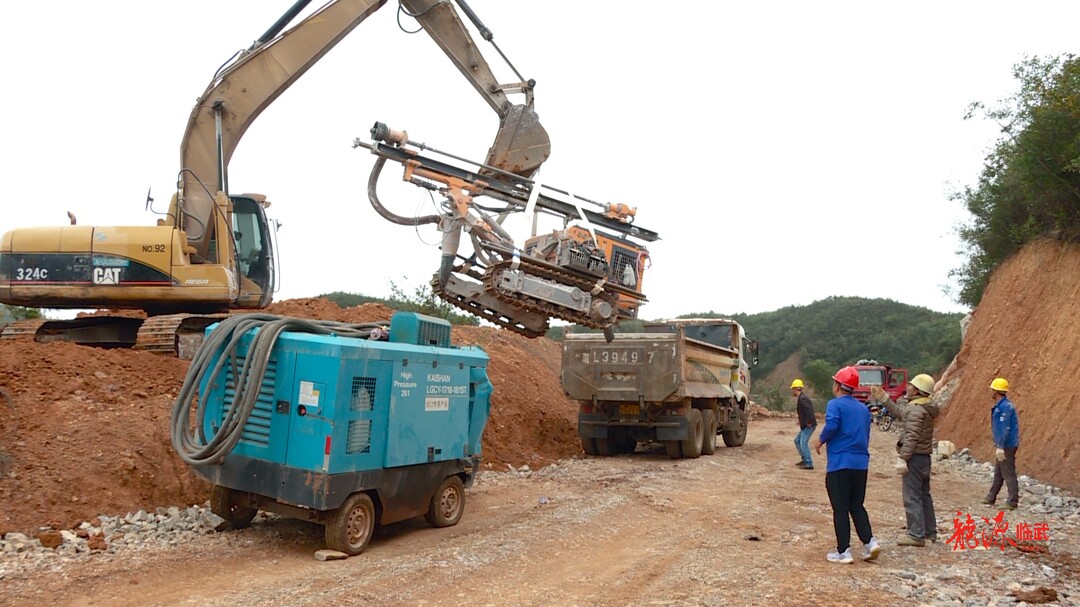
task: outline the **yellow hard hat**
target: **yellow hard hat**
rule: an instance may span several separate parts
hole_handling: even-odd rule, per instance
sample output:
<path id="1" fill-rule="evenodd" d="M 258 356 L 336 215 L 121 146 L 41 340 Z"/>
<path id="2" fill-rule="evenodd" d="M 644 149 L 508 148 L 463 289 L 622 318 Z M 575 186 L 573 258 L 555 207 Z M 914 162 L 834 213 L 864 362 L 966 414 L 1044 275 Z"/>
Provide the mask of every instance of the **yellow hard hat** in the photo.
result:
<path id="1" fill-rule="evenodd" d="M 926 394 L 932 394 L 935 383 L 931 375 L 925 374 L 918 374 L 910 380 L 910 384 L 920 391 Z"/>
<path id="2" fill-rule="evenodd" d="M 797 378 L 798 379 L 793 380 L 790 387 L 792 389 L 802 389 L 804 388 L 804 384 L 802 380 Z"/>
<path id="3" fill-rule="evenodd" d="M 1009 389 L 1009 384 L 1007 380 L 1003 378 L 999 377 L 993 380 L 990 385 L 991 389 L 998 392 L 1007 392 Z"/>

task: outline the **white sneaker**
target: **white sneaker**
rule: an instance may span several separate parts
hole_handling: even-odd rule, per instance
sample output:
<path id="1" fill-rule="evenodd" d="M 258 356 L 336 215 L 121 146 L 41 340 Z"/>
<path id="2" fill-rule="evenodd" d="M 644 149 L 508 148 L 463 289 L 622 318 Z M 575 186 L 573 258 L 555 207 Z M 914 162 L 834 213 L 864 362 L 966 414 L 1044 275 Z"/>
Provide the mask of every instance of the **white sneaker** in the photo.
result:
<path id="1" fill-rule="evenodd" d="M 870 541 L 864 546 L 864 552 L 862 556 L 862 560 L 867 561 L 875 560 L 881 554 L 881 548 L 876 538 L 872 537 Z"/>
<path id="2" fill-rule="evenodd" d="M 850 564 L 853 563 L 853 559 L 850 548 L 841 553 L 834 551 L 827 554 L 827 560 L 830 562 L 846 564 Z"/>

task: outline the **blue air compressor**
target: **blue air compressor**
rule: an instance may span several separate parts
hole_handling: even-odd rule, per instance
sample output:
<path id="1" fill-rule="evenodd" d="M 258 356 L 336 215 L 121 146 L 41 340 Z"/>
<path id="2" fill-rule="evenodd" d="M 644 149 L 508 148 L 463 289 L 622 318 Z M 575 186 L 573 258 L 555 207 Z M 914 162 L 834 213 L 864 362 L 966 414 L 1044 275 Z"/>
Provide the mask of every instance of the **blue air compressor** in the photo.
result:
<path id="1" fill-rule="evenodd" d="M 353 555 L 361 553 L 376 526 L 423 515 L 433 527 L 456 525 L 464 510 L 465 488 L 473 483 L 481 456 L 481 435 L 488 418 L 491 387 L 486 374 L 488 355 L 477 346 L 455 347 L 450 344 L 451 327 L 445 320 L 397 311 L 389 322 L 362 325 L 312 321 L 261 314 L 237 315 L 207 329 L 206 338 L 195 356 L 172 412 L 171 438 L 178 455 L 211 485 L 211 509 L 237 529 L 247 526 L 259 509 L 324 524 L 327 547 Z"/>

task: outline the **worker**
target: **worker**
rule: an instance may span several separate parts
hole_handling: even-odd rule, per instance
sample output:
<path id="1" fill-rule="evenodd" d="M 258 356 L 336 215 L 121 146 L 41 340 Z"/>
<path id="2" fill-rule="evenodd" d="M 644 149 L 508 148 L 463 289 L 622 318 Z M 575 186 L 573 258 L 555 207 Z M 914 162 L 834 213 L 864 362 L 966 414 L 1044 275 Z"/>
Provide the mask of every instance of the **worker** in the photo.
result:
<path id="1" fill-rule="evenodd" d="M 995 461 L 993 482 L 983 504 L 993 505 L 1003 484 L 1007 487 L 1008 494 L 1005 509 L 1015 510 L 1018 504 L 1018 488 L 1015 464 L 1015 459 L 1020 440 L 1020 433 L 1017 413 L 1015 407 L 1008 398 L 1009 383 L 1005 378 L 997 377 L 990 384 L 994 404 L 991 410 L 991 429 L 995 450 Z"/>
<path id="2" fill-rule="evenodd" d="M 880 385 L 872 385 L 866 405 L 871 413 L 871 419 L 872 423 L 878 423 L 882 430 L 887 430 L 892 424 L 886 425 L 887 418 L 895 417 L 890 410 L 892 401 L 887 392 Z"/>
<path id="3" fill-rule="evenodd" d="M 887 412 L 888 406 L 891 402 L 891 399 L 888 393 L 879 385 L 875 385 L 871 387 L 870 394 L 867 405 L 870 409 L 876 406 L 884 407 Z"/>
<path id="4" fill-rule="evenodd" d="M 827 403 L 824 429 L 813 442 L 815 451 L 819 454 L 822 444 L 827 445 L 826 487 L 833 512 L 833 521 L 837 544 L 836 550 L 827 554 L 827 561 L 846 564 L 853 562 L 850 546 L 850 527 L 849 516 L 854 523 L 857 534 L 864 547 L 862 559 L 867 561 L 876 559 L 882 550 L 877 539 L 873 537 L 870 520 L 864 506 L 869 460 L 870 414 L 866 406 L 851 395 L 859 384 L 858 370 L 851 366 L 845 366 L 833 376 L 833 399 Z"/>
<path id="5" fill-rule="evenodd" d="M 918 374 L 907 385 L 906 399 L 900 399 L 894 406 L 894 417 L 901 423 L 900 436 L 896 446 L 898 454 L 896 468 L 902 476 L 902 493 L 908 531 L 897 542 L 898 546 L 924 547 L 927 541 L 935 542 L 937 538 L 937 525 L 932 496 L 930 492 L 931 460 L 935 419 L 940 413 L 938 406 L 932 403 L 930 397 L 934 387 L 934 380 L 929 374 Z"/>
<path id="6" fill-rule="evenodd" d="M 798 399 L 796 407 L 800 430 L 793 441 L 802 459 L 795 466 L 804 469 L 813 470 L 814 466 L 809 443 L 811 437 L 816 427 L 816 417 L 811 399 L 804 392 L 804 382 L 797 377 L 791 384 L 792 395 Z"/>

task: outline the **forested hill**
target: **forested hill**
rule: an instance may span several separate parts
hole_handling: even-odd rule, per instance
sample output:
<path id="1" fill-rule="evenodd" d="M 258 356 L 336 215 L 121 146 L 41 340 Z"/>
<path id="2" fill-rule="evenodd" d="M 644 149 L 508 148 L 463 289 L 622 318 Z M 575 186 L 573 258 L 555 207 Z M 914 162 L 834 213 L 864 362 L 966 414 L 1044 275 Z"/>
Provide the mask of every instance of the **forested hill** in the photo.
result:
<path id="1" fill-rule="evenodd" d="M 804 366 L 811 361 L 824 361 L 833 369 L 863 358 L 871 358 L 920 372 L 929 372 L 937 376 L 948 365 L 960 348 L 960 313 L 947 314 L 886 299 L 869 299 L 854 297 L 832 297 L 803 306 L 791 306 L 768 312 L 753 314 L 736 314 L 728 316 L 743 324 L 749 337 L 760 343 L 760 359 L 755 375 L 761 379 L 795 352 L 801 352 Z M 680 316 L 685 318 L 702 317 L 722 317 L 726 315 L 709 312 Z"/>

